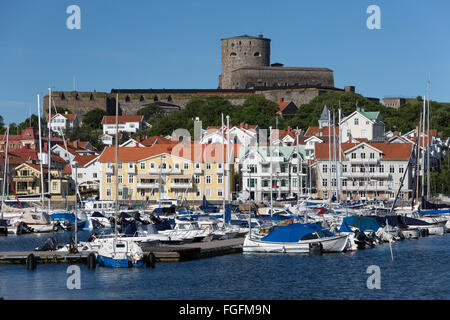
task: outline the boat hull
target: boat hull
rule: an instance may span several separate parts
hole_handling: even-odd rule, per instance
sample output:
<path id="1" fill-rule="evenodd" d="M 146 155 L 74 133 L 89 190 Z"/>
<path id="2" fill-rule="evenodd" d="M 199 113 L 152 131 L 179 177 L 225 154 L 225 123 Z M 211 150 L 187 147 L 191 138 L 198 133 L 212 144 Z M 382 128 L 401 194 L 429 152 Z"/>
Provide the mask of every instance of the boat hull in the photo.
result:
<path id="1" fill-rule="evenodd" d="M 252 252 L 275 253 L 310 253 L 310 244 L 321 244 L 323 252 L 343 252 L 347 245 L 348 241 L 348 235 L 343 235 L 331 237 L 295 242 L 276 242 L 262 241 L 256 238 L 251 238 L 247 235 L 244 241 L 243 252 L 249 253 Z"/>
<path id="2" fill-rule="evenodd" d="M 140 260 L 136 263 L 134 263 L 129 259 L 128 258 L 122 259 L 113 259 L 115 258 L 100 256 L 100 254 L 97 258 L 99 265 L 104 267 L 117 268 L 124 268 L 141 267 L 143 266 L 143 262 L 144 261 Z"/>

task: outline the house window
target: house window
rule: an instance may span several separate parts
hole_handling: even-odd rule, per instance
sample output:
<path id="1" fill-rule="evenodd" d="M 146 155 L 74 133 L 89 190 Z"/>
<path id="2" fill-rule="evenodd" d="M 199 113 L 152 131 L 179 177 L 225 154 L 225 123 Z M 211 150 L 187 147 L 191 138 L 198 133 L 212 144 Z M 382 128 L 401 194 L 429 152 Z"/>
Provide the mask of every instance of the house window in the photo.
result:
<path id="1" fill-rule="evenodd" d="M 343 166 L 343 171 L 344 173 L 347 172 L 347 166 L 345 163 Z"/>
<path id="2" fill-rule="evenodd" d="M 322 184 L 323 187 L 327 187 L 327 179 L 323 179 Z"/>
<path id="3" fill-rule="evenodd" d="M 201 183 L 200 180 L 200 176 L 196 175 L 194 179 L 195 179 L 195 184 L 200 184 Z"/>
<path id="4" fill-rule="evenodd" d="M 211 184 L 211 177 L 212 176 L 208 175 L 206 177 L 206 184 Z"/>
<path id="5" fill-rule="evenodd" d="M 122 169 L 122 162 L 119 162 L 118 165 L 118 169 Z"/>
<path id="6" fill-rule="evenodd" d="M 360 119 L 356 118 L 354 120 L 354 125 L 359 125 L 359 120 Z"/>
<path id="7" fill-rule="evenodd" d="M 78 173 L 77 175 L 78 179 L 82 179 L 83 177 L 83 173 Z"/>
<path id="8" fill-rule="evenodd" d="M 106 182 L 107 184 L 111 184 L 112 182 L 112 180 L 111 175 L 107 175 L 106 178 Z"/>
<path id="9" fill-rule="evenodd" d="M 210 188 L 206 188 L 206 197 L 210 197 L 211 195 L 211 189 Z"/>
<path id="10" fill-rule="evenodd" d="M 223 182 L 223 176 L 221 175 L 217 175 L 217 182 L 218 184 L 222 184 Z"/>
<path id="11" fill-rule="evenodd" d="M 379 166 L 379 171 L 380 173 L 384 173 L 384 166 L 385 165 L 381 164 Z"/>
<path id="12" fill-rule="evenodd" d="M 403 173 L 404 171 L 403 165 L 399 165 L 399 173 Z"/>
<path id="13" fill-rule="evenodd" d="M 97 178 L 97 173 L 93 173 L 93 178 Z"/>
<path id="14" fill-rule="evenodd" d="M 141 197 L 144 197 L 145 195 L 145 189 L 141 189 L 140 193 Z"/>
<path id="15" fill-rule="evenodd" d="M 375 157 L 375 153 L 370 153 L 370 159 L 374 159 Z"/>
<path id="16" fill-rule="evenodd" d="M 222 197 L 223 196 L 223 192 L 222 189 L 217 189 L 217 196 Z"/>
<path id="17" fill-rule="evenodd" d="M 390 173 L 395 173 L 395 170 L 394 165 L 390 165 Z"/>
<path id="18" fill-rule="evenodd" d="M 351 159 L 356 159 L 356 153 L 351 153 Z"/>
<path id="19" fill-rule="evenodd" d="M 206 163 L 206 170 L 210 170 L 211 168 L 211 163 Z"/>
<path id="20" fill-rule="evenodd" d="M 348 180 L 344 179 L 342 181 L 342 186 L 346 186 L 345 187 L 347 186 L 347 181 Z"/>
<path id="21" fill-rule="evenodd" d="M 184 170 L 188 170 L 189 168 L 189 163 L 184 163 Z"/>
<path id="22" fill-rule="evenodd" d="M 365 159 L 366 158 L 366 154 L 365 153 L 361 153 L 361 159 Z"/>
<path id="23" fill-rule="evenodd" d="M 123 179 L 122 175 L 118 175 L 118 182 L 119 184 L 123 183 Z"/>
<path id="24" fill-rule="evenodd" d="M 372 174 L 373 173 L 375 172 L 375 165 L 370 165 L 369 170 Z"/>
<path id="25" fill-rule="evenodd" d="M 128 183 L 133 184 L 134 182 L 134 175 L 129 175 L 128 178 Z"/>
<path id="26" fill-rule="evenodd" d="M 106 196 L 109 197 L 111 196 L 111 188 L 107 188 L 106 191 Z"/>
<path id="27" fill-rule="evenodd" d="M 52 190 L 55 191 L 57 190 L 58 186 L 58 182 L 52 182 Z"/>
<path id="28" fill-rule="evenodd" d="M 140 164 L 140 168 L 143 169 L 145 169 L 145 162 L 141 162 Z"/>
<path id="29" fill-rule="evenodd" d="M 322 171 L 323 173 L 327 173 L 327 166 L 328 165 L 324 164 L 322 166 Z"/>
<path id="30" fill-rule="evenodd" d="M 336 180 L 334 177 L 331 181 L 331 184 L 334 188 L 336 185 Z"/>

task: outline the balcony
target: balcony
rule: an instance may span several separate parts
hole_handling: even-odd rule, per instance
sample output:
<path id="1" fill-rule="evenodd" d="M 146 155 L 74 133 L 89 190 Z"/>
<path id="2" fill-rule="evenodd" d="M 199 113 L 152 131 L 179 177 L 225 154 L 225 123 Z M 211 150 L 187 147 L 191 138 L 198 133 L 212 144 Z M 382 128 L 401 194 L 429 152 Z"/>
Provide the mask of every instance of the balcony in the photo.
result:
<path id="1" fill-rule="evenodd" d="M 171 182 L 170 184 L 170 188 L 175 189 L 189 189 L 193 187 L 193 186 L 192 182 L 177 183 Z"/>
<path id="2" fill-rule="evenodd" d="M 137 189 L 159 189 L 159 183 L 137 183 Z"/>
<path id="3" fill-rule="evenodd" d="M 202 174 L 203 170 L 200 168 L 194 168 L 194 174 Z"/>
<path id="4" fill-rule="evenodd" d="M 106 167 L 105 172 L 107 174 L 114 174 L 114 167 L 110 166 L 112 167 Z"/>
<path id="5" fill-rule="evenodd" d="M 371 172 L 365 171 L 367 172 L 343 172 L 342 175 L 343 177 L 352 178 L 382 178 L 386 179 L 389 177 L 389 173 L 385 172 Z"/>
<path id="6" fill-rule="evenodd" d="M 370 159 L 363 158 L 365 159 L 359 158 L 355 158 L 353 159 L 349 159 L 349 162 L 352 164 L 364 164 L 362 165 L 376 164 L 378 163 L 378 159 L 372 158 L 373 159 L 368 158 Z"/>
<path id="7" fill-rule="evenodd" d="M 129 174 L 136 174 L 136 166 L 132 166 L 134 167 L 127 167 L 126 172 Z"/>

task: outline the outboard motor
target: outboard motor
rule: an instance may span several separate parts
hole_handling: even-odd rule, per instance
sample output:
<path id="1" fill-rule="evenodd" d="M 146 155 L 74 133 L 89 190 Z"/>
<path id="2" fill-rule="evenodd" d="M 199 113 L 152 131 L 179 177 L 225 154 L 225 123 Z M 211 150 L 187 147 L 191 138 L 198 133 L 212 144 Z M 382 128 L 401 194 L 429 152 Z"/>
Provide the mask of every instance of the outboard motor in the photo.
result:
<path id="1" fill-rule="evenodd" d="M 18 235 L 25 234 L 33 232 L 33 229 L 27 226 L 24 222 L 20 222 L 18 226 L 17 227 L 17 233 Z"/>
<path id="2" fill-rule="evenodd" d="M 51 237 L 47 239 L 42 245 L 35 249 L 35 251 L 53 251 L 57 249 L 58 245 L 58 241 L 57 241 L 56 237 Z"/>

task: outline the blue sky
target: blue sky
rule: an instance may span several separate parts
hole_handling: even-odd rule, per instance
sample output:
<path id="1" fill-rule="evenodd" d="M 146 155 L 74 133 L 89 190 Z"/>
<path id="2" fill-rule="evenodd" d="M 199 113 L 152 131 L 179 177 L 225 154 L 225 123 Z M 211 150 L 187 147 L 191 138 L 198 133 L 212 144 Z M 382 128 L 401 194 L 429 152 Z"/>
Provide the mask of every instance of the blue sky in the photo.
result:
<path id="1" fill-rule="evenodd" d="M 406 96 L 413 97 L 425 94 L 428 73 L 431 78 L 431 95 L 433 100 L 450 102 L 450 18 L 450 0 L 423 1 L 333 0 L 314 1 L 216 0 L 183 1 L 53 0 L 30 1 L 2 1 L 0 5 L 0 113 L 6 124 L 13 122 L 19 123 L 37 111 L 37 93 L 45 94 L 50 86 L 55 90 L 73 90 L 74 86 L 80 91 L 109 91 L 113 88 L 216 88 L 221 68 L 220 39 L 244 34 L 257 35 L 261 33 L 271 39 L 271 62 L 281 62 L 286 66 L 305 67 L 327 67 L 334 70 L 335 86 L 341 88 L 347 85 L 355 85 L 357 92 L 370 97 Z M 369 30 L 366 25 L 368 6 L 375 4 L 381 8 L 381 30 Z M 77 4 L 81 10 L 81 30 L 68 30 L 66 7 Z"/>

